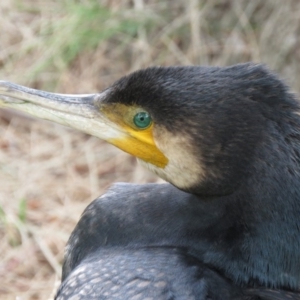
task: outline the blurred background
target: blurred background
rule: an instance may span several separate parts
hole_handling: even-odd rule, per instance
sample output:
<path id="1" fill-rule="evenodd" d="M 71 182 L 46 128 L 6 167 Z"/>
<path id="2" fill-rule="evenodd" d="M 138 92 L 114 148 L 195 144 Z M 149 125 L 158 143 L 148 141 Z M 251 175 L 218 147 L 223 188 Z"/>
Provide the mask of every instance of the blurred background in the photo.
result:
<path id="1" fill-rule="evenodd" d="M 103 89 L 120 77 L 137 69 L 155 65 L 187 65 L 194 64 L 223 66 L 247 61 L 262 62 L 281 75 L 295 92 L 299 92 L 300 64 L 300 0 L 294 0 L 130 0 L 59 0 L 55 1 L 37 0 L 2 0 L 0 6 L 0 78 L 35 88 L 62 93 L 92 93 Z M 137 165 L 135 159 L 97 139 L 45 121 L 35 120 L 10 111 L 0 110 L 0 299 L 52 299 L 60 279 L 64 247 L 71 232 L 85 207 L 115 181 L 134 182 L 156 182 L 157 178 Z"/>

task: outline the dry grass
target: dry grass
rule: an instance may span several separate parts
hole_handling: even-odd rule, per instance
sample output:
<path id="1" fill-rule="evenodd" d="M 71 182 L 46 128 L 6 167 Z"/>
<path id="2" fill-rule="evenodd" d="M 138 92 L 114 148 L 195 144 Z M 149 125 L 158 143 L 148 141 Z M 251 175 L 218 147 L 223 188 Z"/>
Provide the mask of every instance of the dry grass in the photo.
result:
<path id="1" fill-rule="evenodd" d="M 225 65 L 249 60 L 266 63 L 284 77 L 299 92 L 300 66 L 299 36 L 300 24 L 300 2 L 296 0 L 206 0 L 148 1 L 144 0 L 82 1 L 69 0 L 61 1 L 29 0 L 25 1 L 7 0 L 0 2 L 0 78 L 39 88 L 68 93 L 85 93 L 100 90 L 121 76 L 136 69 L 152 65 L 197 64 Z M 0 254 L 0 299 L 47 299 L 52 297 L 59 279 L 64 246 L 81 213 L 88 203 L 103 192 L 111 183 L 116 181 L 139 182 L 155 181 L 156 177 L 139 168 L 133 158 L 94 138 L 47 122 L 36 121 L 5 111 L 0 111 Z"/>

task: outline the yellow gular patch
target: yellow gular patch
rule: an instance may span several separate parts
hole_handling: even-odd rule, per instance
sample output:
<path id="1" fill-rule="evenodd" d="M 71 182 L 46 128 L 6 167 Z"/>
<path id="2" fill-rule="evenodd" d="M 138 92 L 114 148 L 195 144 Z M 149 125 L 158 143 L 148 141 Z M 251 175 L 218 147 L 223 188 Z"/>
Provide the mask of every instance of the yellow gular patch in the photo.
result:
<path id="1" fill-rule="evenodd" d="M 153 122 L 149 127 L 145 129 L 140 129 L 135 126 L 133 120 L 134 116 L 139 112 L 143 111 L 141 108 L 123 105 L 124 104 L 115 104 L 111 105 L 106 105 L 100 109 L 109 119 L 120 127 L 126 134 L 126 136 L 121 138 L 115 138 L 107 140 L 110 143 L 130 154 L 141 159 L 146 162 L 154 165 L 160 168 L 164 168 L 168 164 L 168 160 L 166 157 L 157 147 L 153 137 Z"/>

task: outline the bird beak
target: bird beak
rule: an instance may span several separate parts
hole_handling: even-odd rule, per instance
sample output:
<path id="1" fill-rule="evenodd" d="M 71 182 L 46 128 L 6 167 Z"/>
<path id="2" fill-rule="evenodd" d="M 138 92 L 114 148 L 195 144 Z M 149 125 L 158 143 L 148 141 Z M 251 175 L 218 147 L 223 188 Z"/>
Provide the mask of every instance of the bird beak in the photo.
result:
<path id="1" fill-rule="evenodd" d="M 104 140 L 120 139 L 125 137 L 125 132 L 116 124 L 107 118 L 101 111 L 101 101 L 105 96 L 106 92 L 96 94 L 76 95 L 58 94 L 32 89 L 4 81 L 0 81 L 0 107 L 15 109 L 32 115 L 39 118 L 48 120 L 70 127 L 77 129 L 84 132 L 98 137 Z"/>
<path id="2" fill-rule="evenodd" d="M 167 165 L 168 160 L 161 151 L 157 147 L 152 134 L 152 128 L 142 131 L 138 131 L 134 130 L 124 123 L 121 116 L 122 108 L 118 110 L 117 106 L 110 106 L 103 102 L 107 97 L 109 90 L 97 94 L 77 95 L 68 95 L 58 94 L 32 89 L 4 81 L 0 81 L 0 107 L 15 109 L 32 115 L 38 118 L 49 120 L 66 126 L 71 127 L 97 137 L 110 143 L 130 154 L 146 162 L 162 168 Z"/>

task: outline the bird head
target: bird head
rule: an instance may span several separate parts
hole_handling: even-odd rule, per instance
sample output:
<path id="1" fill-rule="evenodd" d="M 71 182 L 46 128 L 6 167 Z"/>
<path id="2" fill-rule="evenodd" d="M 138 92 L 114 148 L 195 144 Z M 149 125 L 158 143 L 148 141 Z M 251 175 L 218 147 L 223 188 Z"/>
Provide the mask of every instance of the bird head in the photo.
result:
<path id="1" fill-rule="evenodd" d="M 225 68 L 192 66 L 186 67 L 154 67 L 140 70 L 122 78 L 101 93 L 85 95 L 62 95 L 27 88 L 4 81 L 0 82 L 0 106 L 20 110 L 40 118 L 45 119 L 71 127 L 95 136 L 108 142 L 136 157 L 143 165 L 180 189 L 200 195 L 222 195 L 234 192 L 251 172 L 251 160 L 268 134 L 267 121 L 269 115 L 276 114 L 281 106 L 295 106 L 293 97 L 289 97 L 284 84 L 263 66 L 248 63 Z"/>

